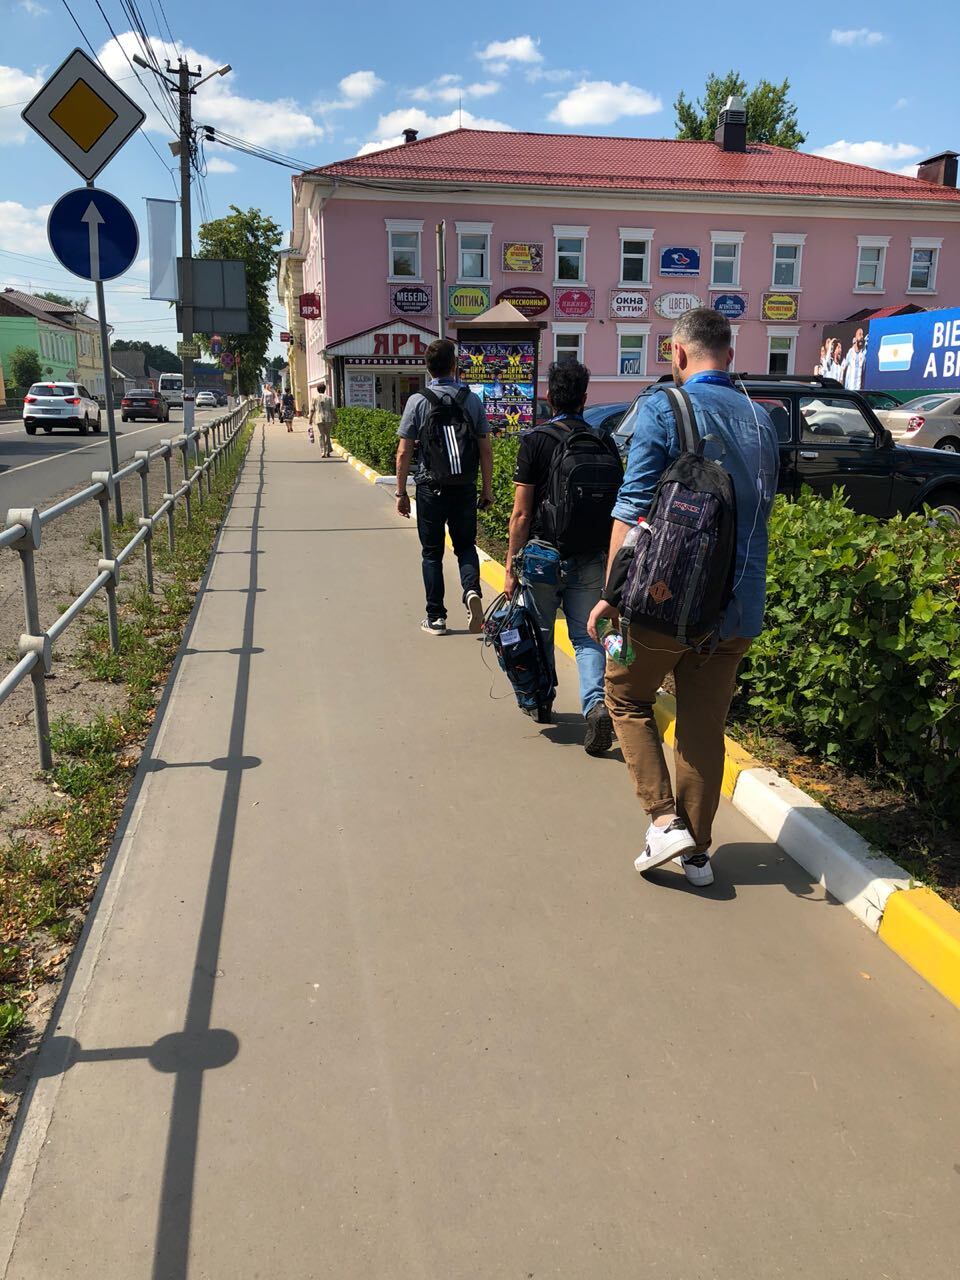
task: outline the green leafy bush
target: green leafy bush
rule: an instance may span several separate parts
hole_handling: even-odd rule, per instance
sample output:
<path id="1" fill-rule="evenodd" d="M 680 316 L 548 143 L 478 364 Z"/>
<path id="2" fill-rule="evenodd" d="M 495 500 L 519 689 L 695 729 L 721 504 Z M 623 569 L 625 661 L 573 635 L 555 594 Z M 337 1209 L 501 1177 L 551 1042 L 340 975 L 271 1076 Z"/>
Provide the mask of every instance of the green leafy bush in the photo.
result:
<path id="1" fill-rule="evenodd" d="M 743 665 L 738 716 L 786 733 L 802 750 L 814 750 L 835 763 L 899 782 L 947 816 L 960 817 L 960 533 L 920 515 L 881 521 L 853 513 L 836 492 L 830 500 L 817 498 L 806 489 L 798 502 L 777 501 L 771 522 L 766 630 L 753 645 Z"/>

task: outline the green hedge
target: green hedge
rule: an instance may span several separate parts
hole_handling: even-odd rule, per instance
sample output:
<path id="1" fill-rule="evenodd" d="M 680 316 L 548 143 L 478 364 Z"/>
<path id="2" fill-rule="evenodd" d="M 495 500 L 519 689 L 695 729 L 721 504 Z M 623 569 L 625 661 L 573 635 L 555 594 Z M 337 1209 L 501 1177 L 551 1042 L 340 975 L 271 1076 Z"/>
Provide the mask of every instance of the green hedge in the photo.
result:
<path id="1" fill-rule="evenodd" d="M 743 663 L 737 716 L 783 732 L 797 745 L 844 766 L 897 781 L 947 816 L 960 816 L 960 533 L 920 515 L 881 521 L 853 513 L 837 494 L 827 501 L 806 490 L 798 502 L 777 501 L 771 521 L 766 627 Z"/>

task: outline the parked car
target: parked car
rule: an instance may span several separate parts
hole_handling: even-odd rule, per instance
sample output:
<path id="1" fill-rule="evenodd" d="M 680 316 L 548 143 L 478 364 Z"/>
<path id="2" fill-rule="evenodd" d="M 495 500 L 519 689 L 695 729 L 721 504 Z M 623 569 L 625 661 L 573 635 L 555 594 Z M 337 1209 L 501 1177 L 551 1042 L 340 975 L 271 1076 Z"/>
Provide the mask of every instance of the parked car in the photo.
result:
<path id="1" fill-rule="evenodd" d="M 22 414 L 25 430 L 28 435 L 34 435 L 40 426 L 46 434 L 51 434 L 55 427 L 71 427 L 86 435 L 89 429 L 99 434 L 102 425 L 100 405 L 83 385 L 75 382 L 54 382 L 34 383 L 24 397 Z"/>
<path id="2" fill-rule="evenodd" d="M 229 400 L 228 396 L 224 391 L 216 390 L 212 393 L 215 395 L 218 407 L 224 407 L 228 406 Z"/>
<path id="3" fill-rule="evenodd" d="M 960 393 L 942 392 L 928 394 L 900 404 L 894 409 L 878 411 L 877 416 L 901 443 L 912 447 L 933 448 L 947 452 L 960 453 Z"/>
<path id="4" fill-rule="evenodd" d="M 150 418 L 158 422 L 168 422 L 170 417 L 170 405 L 164 396 L 150 387 L 135 388 L 125 393 L 121 401 L 121 417 L 123 422 L 144 418 Z"/>
<path id="5" fill-rule="evenodd" d="M 879 410 L 898 409 L 901 407 L 901 403 L 896 397 L 889 393 L 878 391 L 862 390 L 861 394 L 868 404 L 873 408 L 875 412 Z"/>
<path id="6" fill-rule="evenodd" d="M 960 456 L 941 450 L 900 446 L 861 394 L 833 384 L 825 387 L 821 379 L 782 375 L 743 375 L 743 383 L 749 396 L 767 409 L 777 430 L 780 447 L 779 492 L 795 498 L 804 484 L 821 496 L 829 496 L 835 486 L 843 486 L 848 504 L 856 511 L 881 518 L 927 509 L 939 512 L 960 526 Z M 639 403 L 656 389 L 656 384 L 636 398 L 613 435 L 625 457 L 634 431 Z"/>
<path id="7" fill-rule="evenodd" d="M 197 393 L 195 401 L 196 408 L 216 408 L 218 405 L 217 395 L 211 390 L 202 390 Z"/>
<path id="8" fill-rule="evenodd" d="M 593 427 L 598 427 L 611 434 L 615 431 L 626 412 L 630 407 L 631 402 L 616 402 L 618 403 L 588 404 L 585 409 L 582 417 Z"/>

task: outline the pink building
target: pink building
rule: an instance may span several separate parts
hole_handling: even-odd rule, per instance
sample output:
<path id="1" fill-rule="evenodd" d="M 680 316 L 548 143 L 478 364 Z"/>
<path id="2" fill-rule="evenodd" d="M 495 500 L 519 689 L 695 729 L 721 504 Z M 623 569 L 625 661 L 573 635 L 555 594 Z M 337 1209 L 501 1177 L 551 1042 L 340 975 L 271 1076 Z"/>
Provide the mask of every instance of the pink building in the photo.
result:
<path id="1" fill-rule="evenodd" d="M 304 323 L 308 383 L 328 379 L 339 403 L 369 404 L 396 410 L 424 380 L 423 353 L 427 341 L 507 296 L 528 315 L 543 321 L 540 395 L 548 361 L 573 354 L 592 370 L 592 401 L 626 401 L 669 368 L 669 336 L 674 319 L 691 305 L 713 305 L 727 313 L 733 326 L 737 369 L 746 372 L 813 372 L 826 326 L 908 304 L 932 309 L 960 304 L 960 203 L 955 152 L 932 158 L 917 179 L 745 141 L 745 118 L 732 101 L 713 143 L 459 130 L 392 148 L 325 166 L 295 178 L 291 253 L 302 261 L 304 289 L 319 296 L 321 317 Z M 437 224 L 445 223 L 446 275 L 441 299 L 437 268 Z"/>

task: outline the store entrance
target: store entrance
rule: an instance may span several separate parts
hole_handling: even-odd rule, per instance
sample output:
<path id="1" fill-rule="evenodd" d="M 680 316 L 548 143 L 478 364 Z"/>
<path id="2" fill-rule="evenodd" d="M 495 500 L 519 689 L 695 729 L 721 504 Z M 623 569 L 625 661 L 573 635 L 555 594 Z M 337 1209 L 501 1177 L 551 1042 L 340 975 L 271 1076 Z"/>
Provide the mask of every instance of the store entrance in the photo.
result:
<path id="1" fill-rule="evenodd" d="M 423 390 L 425 379 L 424 374 L 416 373 L 386 374 L 381 372 L 377 377 L 377 407 L 400 415 L 407 401 L 412 394 Z"/>

